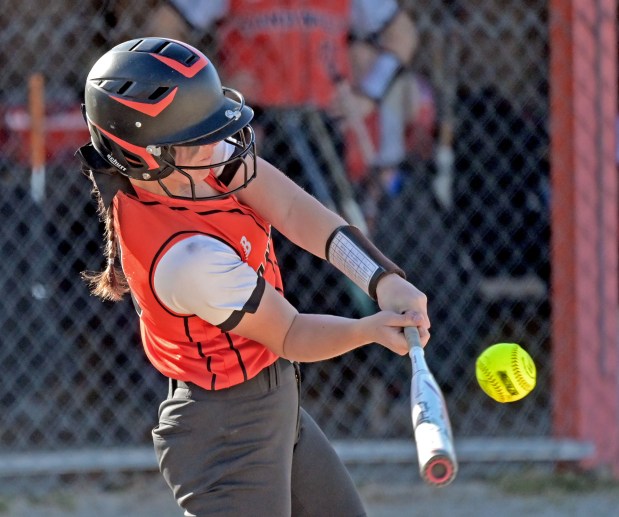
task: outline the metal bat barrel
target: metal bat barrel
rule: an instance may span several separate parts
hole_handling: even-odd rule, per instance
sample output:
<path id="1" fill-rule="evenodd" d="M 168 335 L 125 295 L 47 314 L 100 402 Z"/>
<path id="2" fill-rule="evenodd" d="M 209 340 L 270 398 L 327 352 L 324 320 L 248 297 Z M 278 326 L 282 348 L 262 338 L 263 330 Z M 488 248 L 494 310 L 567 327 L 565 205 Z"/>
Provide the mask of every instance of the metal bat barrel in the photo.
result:
<path id="1" fill-rule="evenodd" d="M 411 399 L 411 413 L 421 477 L 427 483 L 434 486 L 444 486 L 450 483 L 455 478 L 457 471 L 457 462 L 453 442 L 453 438 L 446 404 L 442 392 L 427 365 L 423 348 L 420 343 L 418 331 L 415 327 L 405 328 L 405 335 L 410 347 L 409 354 L 412 364 Z"/>
<path id="2" fill-rule="evenodd" d="M 435 455 L 427 462 L 424 470 L 422 476 L 427 483 L 437 486 L 444 486 L 450 483 L 455 478 L 456 470 L 453 461 L 446 452 L 444 455 Z"/>

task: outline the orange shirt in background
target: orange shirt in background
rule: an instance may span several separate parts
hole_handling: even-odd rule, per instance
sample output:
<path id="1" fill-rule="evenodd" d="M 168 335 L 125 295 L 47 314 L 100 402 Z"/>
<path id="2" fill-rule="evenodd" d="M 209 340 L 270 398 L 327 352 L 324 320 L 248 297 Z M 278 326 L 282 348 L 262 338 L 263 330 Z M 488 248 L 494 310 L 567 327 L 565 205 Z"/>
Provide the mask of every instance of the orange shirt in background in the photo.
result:
<path id="1" fill-rule="evenodd" d="M 347 35 L 350 22 L 350 1 L 345 0 L 230 0 L 229 14 L 220 22 L 219 35 L 220 60 L 219 67 L 222 77 L 226 77 L 226 85 L 238 89 L 248 96 L 248 103 L 263 107 L 287 107 L 305 105 L 326 108 L 334 96 L 334 74 L 348 76 Z"/>

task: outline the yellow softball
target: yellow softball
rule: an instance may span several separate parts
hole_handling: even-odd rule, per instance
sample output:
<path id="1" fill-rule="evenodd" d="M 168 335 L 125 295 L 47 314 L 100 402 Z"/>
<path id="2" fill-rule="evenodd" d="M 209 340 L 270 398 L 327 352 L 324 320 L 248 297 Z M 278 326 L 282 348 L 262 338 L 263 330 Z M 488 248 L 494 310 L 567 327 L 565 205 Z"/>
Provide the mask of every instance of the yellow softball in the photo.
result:
<path id="1" fill-rule="evenodd" d="M 514 343 L 498 343 L 487 348 L 478 358 L 476 362 L 476 375 L 479 385 L 485 393 L 495 400 L 502 403 L 513 402 L 521 399 L 533 390 L 536 384 L 536 367 L 530 355 L 520 346 Z"/>

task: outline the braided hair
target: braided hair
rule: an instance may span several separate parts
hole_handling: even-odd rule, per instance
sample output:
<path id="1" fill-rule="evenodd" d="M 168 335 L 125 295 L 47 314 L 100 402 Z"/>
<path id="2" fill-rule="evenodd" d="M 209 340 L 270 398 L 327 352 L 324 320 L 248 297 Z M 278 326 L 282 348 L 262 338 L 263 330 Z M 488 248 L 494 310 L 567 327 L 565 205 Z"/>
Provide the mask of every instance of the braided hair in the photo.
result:
<path id="1" fill-rule="evenodd" d="M 97 197 L 99 207 L 98 212 L 102 222 L 105 224 L 104 237 L 105 242 L 104 249 L 104 256 L 106 260 L 106 268 L 99 272 L 87 271 L 82 272 L 81 276 L 89 285 L 92 294 L 104 300 L 117 301 L 121 300 L 126 293 L 130 291 L 127 280 L 122 269 L 118 264 L 118 245 L 115 233 L 114 218 L 114 209 L 112 204 L 106 207 L 96 186 L 92 193 Z"/>
<path id="2" fill-rule="evenodd" d="M 119 264 L 119 251 L 114 222 L 114 209 L 112 201 L 118 191 L 133 193 L 134 191 L 128 178 L 122 175 L 101 158 L 92 147 L 92 144 L 87 144 L 78 150 L 76 154 L 82 162 L 82 171 L 93 183 L 92 193 L 97 202 L 100 220 L 105 224 L 103 253 L 106 260 L 106 266 L 101 272 L 85 271 L 80 275 L 89 285 L 92 294 L 105 300 L 118 301 L 130 290 L 126 277 Z"/>

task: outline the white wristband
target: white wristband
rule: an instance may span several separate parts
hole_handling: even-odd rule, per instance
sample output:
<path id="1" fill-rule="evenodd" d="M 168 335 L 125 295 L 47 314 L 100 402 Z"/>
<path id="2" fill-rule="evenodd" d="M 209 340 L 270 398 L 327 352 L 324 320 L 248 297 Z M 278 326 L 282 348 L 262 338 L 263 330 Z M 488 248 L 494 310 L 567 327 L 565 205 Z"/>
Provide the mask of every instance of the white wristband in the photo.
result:
<path id="1" fill-rule="evenodd" d="M 388 90 L 391 85 L 402 69 L 402 64 L 396 55 L 390 52 L 383 52 L 377 58 L 369 71 L 362 79 L 360 83 L 360 88 L 363 93 L 376 101 L 380 101 Z"/>
<path id="2" fill-rule="evenodd" d="M 405 273 L 388 259 L 354 226 L 343 226 L 338 228 L 333 232 L 328 241 L 326 251 L 327 260 L 343 273 L 369 295 L 372 299 L 376 299 L 376 289 L 379 279 L 386 274 L 395 273 L 403 277 Z"/>

